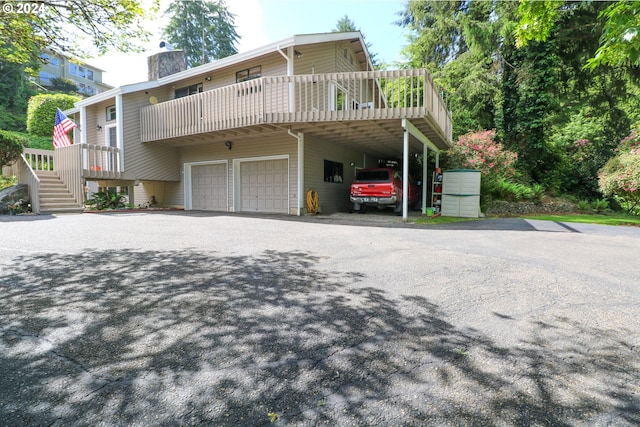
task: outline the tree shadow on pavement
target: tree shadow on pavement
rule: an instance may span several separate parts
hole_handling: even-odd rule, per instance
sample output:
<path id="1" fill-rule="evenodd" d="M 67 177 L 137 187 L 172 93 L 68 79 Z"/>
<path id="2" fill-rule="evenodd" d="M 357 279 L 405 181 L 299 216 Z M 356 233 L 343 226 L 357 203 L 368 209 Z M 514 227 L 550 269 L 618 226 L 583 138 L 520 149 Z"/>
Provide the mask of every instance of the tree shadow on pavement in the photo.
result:
<path id="1" fill-rule="evenodd" d="M 434 304 L 423 298 L 397 296 L 367 285 L 367 277 L 360 274 L 326 273 L 314 267 L 320 258 L 308 253 L 267 251 L 252 257 L 222 255 L 189 250 L 154 252 L 124 251 L 89 251 L 72 255 L 46 254 L 17 256 L 14 270 L 0 278 L 0 418 L 5 425 L 270 425 L 273 420 L 278 425 L 511 425 L 640 424 L 639 388 L 640 360 L 627 331 L 596 330 L 562 319 L 532 325 L 529 339 L 506 349 L 474 329 L 456 327 Z"/>

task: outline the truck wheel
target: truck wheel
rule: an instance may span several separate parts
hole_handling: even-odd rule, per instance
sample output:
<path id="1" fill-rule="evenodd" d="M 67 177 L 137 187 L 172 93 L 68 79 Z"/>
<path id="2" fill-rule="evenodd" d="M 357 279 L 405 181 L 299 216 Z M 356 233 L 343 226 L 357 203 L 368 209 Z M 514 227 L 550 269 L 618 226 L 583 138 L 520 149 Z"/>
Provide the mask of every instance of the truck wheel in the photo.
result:
<path id="1" fill-rule="evenodd" d="M 361 203 L 359 211 L 358 209 L 357 212 L 361 214 L 365 214 L 367 211 L 367 205 Z"/>

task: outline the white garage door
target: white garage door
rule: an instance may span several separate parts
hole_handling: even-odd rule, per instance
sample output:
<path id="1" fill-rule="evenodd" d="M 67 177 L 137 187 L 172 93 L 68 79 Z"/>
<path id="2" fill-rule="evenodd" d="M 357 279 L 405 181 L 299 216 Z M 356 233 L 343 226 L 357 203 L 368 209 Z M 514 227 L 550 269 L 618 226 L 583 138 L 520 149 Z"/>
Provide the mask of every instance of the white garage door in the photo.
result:
<path id="1" fill-rule="evenodd" d="M 285 213 L 289 213 L 288 198 L 288 159 L 276 159 L 274 160 L 248 161 L 240 163 L 240 193 L 241 210 L 251 212 Z"/>
<path id="2" fill-rule="evenodd" d="M 201 165 L 195 165 L 191 167 L 192 197 L 192 209 L 198 210 L 228 211 L 227 192 L 227 165 L 223 163 L 219 164 Z"/>

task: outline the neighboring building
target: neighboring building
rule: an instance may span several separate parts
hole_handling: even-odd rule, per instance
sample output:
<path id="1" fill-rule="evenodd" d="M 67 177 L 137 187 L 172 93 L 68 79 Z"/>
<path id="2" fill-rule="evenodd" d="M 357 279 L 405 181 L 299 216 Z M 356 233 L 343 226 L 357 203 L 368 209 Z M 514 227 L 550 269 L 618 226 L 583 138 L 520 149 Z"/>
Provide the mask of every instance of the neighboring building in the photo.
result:
<path id="1" fill-rule="evenodd" d="M 50 51 L 40 54 L 44 62 L 37 79 L 37 83 L 44 87 L 50 87 L 52 78 L 64 78 L 74 81 L 78 87 L 78 92 L 87 96 L 92 96 L 108 90 L 113 89 L 113 87 L 102 82 L 102 73 L 105 71 L 91 65 L 83 63 L 72 62 L 70 58 L 64 55 Z"/>
<path id="2" fill-rule="evenodd" d="M 160 206 L 230 212 L 270 212 L 300 215 L 305 213 L 306 194 L 312 188 L 318 193 L 321 213 L 347 210 L 349 206 L 349 185 L 356 169 L 377 166 L 380 159 L 408 159 L 413 153 L 444 150 L 451 146 L 451 116 L 426 69 L 374 71 L 360 32 L 297 35 L 260 48 L 186 70 L 179 51 L 162 52 L 149 59 L 149 81 L 115 88 L 78 102 L 75 109 L 67 112 L 79 125 L 74 140 L 82 143 L 56 150 L 54 164 L 81 205 L 86 182 L 95 181 L 101 187 L 127 187 L 131 203 L 142 206 L 154 199 Z M 423 207 L 428 194 L 423 189 Z"/>

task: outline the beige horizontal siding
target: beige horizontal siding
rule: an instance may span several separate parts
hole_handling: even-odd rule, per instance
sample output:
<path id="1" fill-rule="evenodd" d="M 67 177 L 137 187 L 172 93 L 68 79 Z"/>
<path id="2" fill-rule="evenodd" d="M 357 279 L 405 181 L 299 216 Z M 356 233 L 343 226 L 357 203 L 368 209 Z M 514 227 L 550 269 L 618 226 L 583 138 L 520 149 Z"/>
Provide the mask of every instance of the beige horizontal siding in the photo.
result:
<path id="1" fill-rule="evenodd" d="M 231 151 L 227 148 L 223 142 L 218 142 L 183 148 L 179 149 L 179 160 L 182 168 L 185 163 L 213 161 L 227 160 L 228 164 L 229 191 L 229 211 L 238 210 L 234 205 L 234 195 L 233 160 L 260 157 L 289 155 L 289 203 L 291 212 L 295 212 L 297 208 L 297 139 L 292 137 L 285 132 L 278 132 L 257 138 L 241 139 L 233 139 Z M 167 190 L 166 201 L 171 206 L 184 206 L 184 171 L 182 170 L 180 185 L 173 185 Z"/>
<path id="2" fill-rule="evenodd" d="M 367 71 L 365 70 L 361 70 L 360 66 L 355 57 L 354 49 L 351 47 L 351 43 L 345 42 L 341 42 L 336 44 L 336 71 L 339 72 L 362 71 Z"/>
<path id="3" fill-rule="evenodd" d="M 305 180 L 305 194 L 310 189 L 316 190 L 319 198 L 320 212 L 327 213 L 348 210 L 350 206 L 349 193 L 350 184 L 355 174 L 355 167 L 364 167 L 366 157 L 363 152 L 345 147 L 345 146 L 310 137 L 305 137 L 305 166 L 304 170 Z M 343 183 L 324 182 L 324 160 L 342 163 L 343 167 Z M 377 159 L 373 159 L 369 162 L 377 162 Z M 355 162 L 354 166 L 350 166 L 351 162 Z"/>
<path id="4" fill-rule="evenodd" d="M 154 96 L 161 96 L 160 90 L 141 92 L 124 95 L 123 99 L 124 135 L 124 172 L 133 179 L 144 180 L 157 180 L 176 181 L 180 180 L 180 167 L 177 148 L 158 145 L 151 145 L 140 142 L 140 117 L 139 110 L 143 107 L 150 105 L 149 97 Z"/>
<path id="5" fill-rule="evenodd" d="M 211 74 L 212 80 L 206 83 L 204 89 L 207 90 L 224 87 L 236 83 L 236 73 L 240 71 L 258 66 L 262 66 L 262 76 L 271 76 L 286 75 L 287 65 L 285 58 L 281 55 L 277 53 L 271 53 L 251 60 L 236 64 L 229 68 L 217 71 Z"/>

